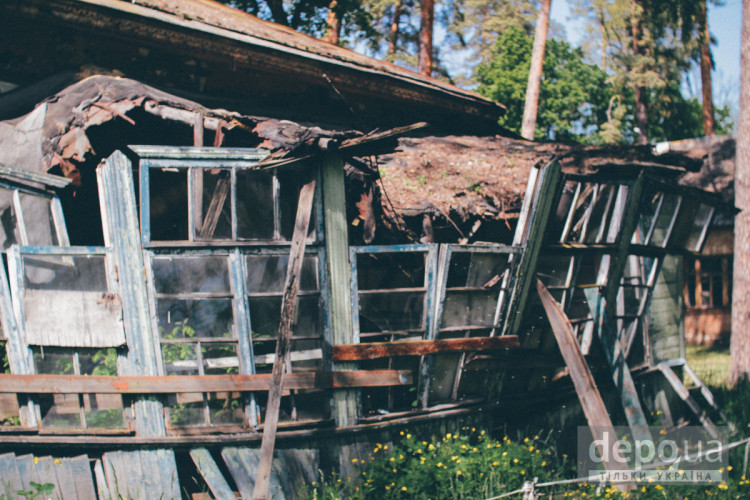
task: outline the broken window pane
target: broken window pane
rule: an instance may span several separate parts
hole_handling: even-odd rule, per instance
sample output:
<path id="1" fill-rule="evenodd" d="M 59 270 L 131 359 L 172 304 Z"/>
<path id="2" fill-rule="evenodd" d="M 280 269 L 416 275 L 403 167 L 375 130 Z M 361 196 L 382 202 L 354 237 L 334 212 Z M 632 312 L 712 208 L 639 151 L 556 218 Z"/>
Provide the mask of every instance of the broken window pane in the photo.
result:
<path id="1" fill-rule="evenodd" d="M 274 182 L 273 175 L 270 171 L 238 170 L 236 174 L 237 184 L 236 190 L 237 222 L 237 239 L 252 239 L 269 240 L 274 239 Z"/>
<path id="2" fill-rule="evenodd" d="M 363 253 L 357 254 L 357 268 L 358 290 L 366 290 L 408 288 L 419 288 L 424 287 L 425 279 L 425 252 L 379 252 L 377 253 Z"/>
<path id="3" fill-rule="evenodd" d="M 680 205 L 681 197 L 673 193 L 664 193 L 658 214 L 656 218 L 649 243 L 653 245 L 664 247 L 669 237 L 676 210 Z"/>
<path id="4" fill-rule="evenodd" d="M 2 187 L 0 187 L 0 241 L 2 244 L 1 248 L 4 252 L 12 245 L 18 243 L 22 243 L 20 230 L 18 223 L 18 219 L 13 201 L 13 190 Z"/>
<path id="5" fill-rule="evenodd" d="M 391 291 L 380 293 L 360 293 L 359 300 L 359 311 L 360 331 L 364 333 L 370 332 L 422 331 L 424 327 L 424 308 L 425 296 L 424 292 L 395 292 Z"/>
<path id="6" fill-rule="evenodd" d="M 149 221 L 152 241 L 184 241 L 189 239 L 188 212 L 188 170 L 184 168 L 151 168 L 149 172 L 149 204 L 150 208 Z"/>
<path id="7" fill-rule="evenodd" d="M 196 193 L 194 212 L 200 214 L 200 218 L 195 222 L 195 240 L 227 240 L 232 238 L 231 191 L 231 172 L 227 169 L 203 169 L 193 168 L 194 175 L 201 177 L 199 184 L 202 188 L 202 193 Z"/>
<path id="8" fill-rule="evenodd" d="M 55 246 L 59 244 L 57 234 L 51 209 L 51 203 L 50 199 L 29 194 L 21 193 L 20 198 L 21 208 L 28 238 L 27 245 L 50 246 Z"/>
<path id="9" fill-rule="evenodd" d="M 674 227 L 672 239 L 670 241 L 670 247 L 680 249 L 697 252 L 702 243 L 702 239 L 713 213 L 713 208 L 694 199 L 685 198 L 681 206 L 680 213 Z"/>
<path id="10" fill-rule="evenodd" d="M 596 185 L 589 183 L 582 183 L 580 187 L 580 191 L 575 202 L 571 207 L 570 213 L 566 224 L 567 234 L 563 239 L 566 242 L 578 242 L 582 240 L 589 220 L 595 199 L 596 193 Z"/>
<path id="11" fill-rule="evenodd" d="M 633 235 L 632 244 L 645 244 L 652 227 L 656 213 L 663 195 L 659 192 L 648 189 L 646 193 L 642 198 L 639 208 L 639 217 L 637 225 Z"/>
<path id="12" fill-rule="evenodd" d="M 601 184 L 596 186 L 596 199 L 592 208 L 588 223 L 586 227 L 584 242 L 591 244 L 604 242 L 610 226 L 610 220 L 614 215 L 614 208 L 617 191 L 617 186 L 613 185 Z"/>
<path id="13" fill-rule="evenodd" d="M 300 191 L 304 184 L 308 179 L 308 175 L 300 172 L 288 171 L 283 170 L 277 172 L 279 187 L 279 196 L 278 200 L 279 212 L 279 226 L 281 239 L 288 241 L 292 240 Z M 314 237 L 315 219 L 315 212 L 312 212 L 310 221 L 308 237 Z"/>

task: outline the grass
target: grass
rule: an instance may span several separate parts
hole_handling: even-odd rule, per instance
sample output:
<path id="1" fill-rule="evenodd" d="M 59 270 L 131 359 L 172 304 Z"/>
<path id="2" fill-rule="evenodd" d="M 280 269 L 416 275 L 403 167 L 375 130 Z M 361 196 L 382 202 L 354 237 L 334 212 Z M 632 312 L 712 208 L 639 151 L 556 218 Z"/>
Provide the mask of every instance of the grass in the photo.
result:
<path id="1" fill-rule="evenodd" d="M 723 387 L 727 385 L 730 365 L 730 359 L 729 348 L 725 346 L 686 346 L 686 358 L 688 363 L 702 381 L 707 385 L 713 387 Z"/>

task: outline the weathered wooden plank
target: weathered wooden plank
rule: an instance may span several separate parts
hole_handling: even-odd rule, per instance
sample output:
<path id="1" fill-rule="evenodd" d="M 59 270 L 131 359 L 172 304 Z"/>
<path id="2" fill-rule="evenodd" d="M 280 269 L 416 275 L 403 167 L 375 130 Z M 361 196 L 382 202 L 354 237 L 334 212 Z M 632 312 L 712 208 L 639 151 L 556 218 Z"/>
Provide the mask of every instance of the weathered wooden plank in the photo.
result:
<path id="1" fill-rule="evenodd" d="M 203 448 L 190 449 L 190 455 L 198 470 L 214 496 L 218 500 L 235 500 L 235 496 L 207 449 Z"/>
<path id="2" fill-rule="evenodd" d="M 160 449 L 156 451 L 158 464 L 159 476 L 161 480 L 161 490 L 160 495 L 164 498 L 170 498 L 177 499 L 181 498 L 178 476 L 174 451 L 170 449 Z"/>
<path id="3" fill-rule="evenodd" d="M 153 496 L 157 496 L 157 492 L 161 494 L 163 491 L 161 475 L 159 465 L 159 459 L 156 450 L 140 450 L 137 454 L 137 459 L 140 460 L 141 468 L 143 475 L 141 483 L 143 486 L 143 490 Z"/>
<path id="4" fill-rule="evenodd" d="M 1 374 L 0 379 L 0 392 L 17 393 L 38 393 L 61 394 L 91 393 L 102 394 L 168 394 L 175 393 L 268 391 L 272 386 L 272 374 L 238 375 L 146 376 L 85 376 L 63 375 L 13 375 Z M 403 385 L 409 385 L 411 378 L 411 372 L 407 370 L 371 370 L 365 371 L 319 372 L 300 372 L 287 374 L 283 382 L 283 389 L 317 389 Z"/>
<path id="5" fill-rule="evenodd" d="M 627 355 L 622 346 L 621 339 L 611 334 L 612 328 L 606 315 L 606 308 L 598 288 L 586 288 L 584 292 L 592 315 L 595 319 L 595 330 L 602 343 L 612 377 L 616 387 L 618 388 L 624 411 L 634 440 L 641 442 L 650 442 L 652 438 L 648 426 L 630 370 L 626 360 Z"/>
<path id="6" fill-rule="evenodd" d="M 337 154 L 333 153 L 324 156 L 321 160 L 322 194 L 324 204 L 325 238 L 327 260 L 325 281 L 328 287 L 330 328 L 330 344 L 352 344 L 359 340 L 356 336 L 359 330 L 354 330 L 354 320 L 352 313 L 351 271 L 349 257 L 348 225 L 346 211 L 346 195 L 343 159 Z M 337 425 L 344 426 L 354 424 L 358 414 L 357 391 L 340 391 L 333 394 L 333 414 Z M 353 364 L 336 363 L 333 370 L 341 371 L 354 369 Z"/>
<path id="7" fill-rule="evenodd" d="M 234 481 L 238 488 L 241 497 L 246 499 L 251 498 L 254 482 L 242 461 L 238 451 L 239 449 L 235 447 L 225 447 L 221 453 L 222 457 Z"/>
<path id="8" fill-rule="evenodd" d="M 77 498 L 81 500 L 97 500 L 96 491 L 93 480 L 89 459 L 87 455 L 81 455 L 66 460 L 69 464 L 75 487 Z"/>
<path id="9" fill-rule="evenodd" d="M 674 372 L 671 366 L 660 363 L 656 366 L 673 388 L 677 394 L 687 405 L 710 435 L 715 439 L 719 439 L 719 433 L 714 424 L 707 414 L 695 400 L 679 378 Z"/>
<path id="10" fill-rule="evenodd" d="M 567 366 L 594 440 L 605 443 L 617 437 L 603 400 L 599 392 L 587 363 L 581 352 L 572 327 L 563 311 L 541 281 L 537 278 L 537 290 L 548 318 L 562 355 Z M 608 471 L 617 470 L 623 471 L 628 468 L 627 463 L 615 463 L 610 453 L 599 455 L 604 457 L 603 464 Z M 631 485 L 622 485 L 629 490 Z"/>
<path id="11" fill-rule="evenodd" d="M 20 473 L 16 464 L 16 459 L 15 454 L 11 453 L 0 455 L 0 495 L 4 494 L 7 499 L 15 498 L 17 495 L 17 491 L 22 490 L 25 488 L 21 478 Z"/>
<path id="12" fill-rule="evenodd" d="M 30 487 L 31 482 L 39 483 L 40 479 L 34 463 L 34 457 L 31 455 L 16 456 L 16 465 L 19 471 L 23 489 L 28 491 Z"/>
<path id="13" fill-rule="evenodd" d="M 54 470 L 57 478 L 57 482 L 59 489 L 59 493 L 63 500 L 77 500 L 78 496 L 76 491 L 76 487 L 73 474 L 68 459 L 54 459 Z"/>
<path id="14" fill-rule="evenodd" d="M 519 347 L 518 336 L 501 336 L 499 337 L 483 337 L 429 340 L 422 340 L 391 342 L 365 343 L 332 346 L 333 352 L 333 360 L 338 361 L 356 361 L 398 356 L 419 356 L 444 352 L 488 351 L 514 348 Z"/>
<path id="15" fill-rule="evenodd" d="M 50 456 L 43 457 L 38 457 L 34 459 L 35 464 L 39 479 L 39 484 L 43 485 L 48 484 L 52 484 L 53 488 L 49 494 L 45 495 L 47 498 L 51 498 L 57 500 L 63 500 L 60 488 L 59 487 L 55 470 L 55 464 L 54 459 Z"/>
<path id="16" fill-rule="evenodd" d="M 285 293 L 282 299 L 281 316 L 275 353 L 276 357 L 272 372 L 272 384 L 269 390 L 260 455 L 260 465 L 256 475 L 253 498 L 267 499 L 269 491 L 269 484 L 283 385 L 288 355 L 291 347 L 292 325 L 296 310 L 297 296 L 308 231 L 313 208 L 316 181 L 314 177 L 302 187 L 300 192 L 285 285 Z"/>
<path id="17" fill-rule="evenodd" d="M 25 332 L 28 345 L 49 345 L 65 347 L 117 347 L 125 344 L 125 339 L 120 300 L 116 295 L 112 298 L 106 297 L 106 293 L 99 291 L 49 290 L 35 290 L 29 289 L 24 292 L 23 306 L 25 317 Z"/>
<path id="18" fill-rule="evenodd" d="M 123 311 L 123 320 L 128 348 L 127 364 L 123 369 L 126 374 L 157 375 L 160 358 L 156 351 L 150 316 L 150 310 L 146 284 L 141 229 L 144 238 L 148 238 L 148 226 L 141 228 L 138 223 L 138 207 L 135 197 L 132 164 L 122 152 L 115 152 L 97 170 L 97 178 L 99 182 L 100 202 L 107 245 L 114 248 L 119 282 L 124 285 L 120 289 Z M 167 432 L 161 403 L 153 398 L 143 397 L 135 402 L 135 422 L 136 432 L 141 435 L 162 436 Z M 141 199 L 141 209 L 148 211 L 148 198 Z"/>
<path id="19" fill-rule="evenodd" d="M 96 492 L 98 500 L 111 500 L 113 497 L 109 489 L 101 460 L 97 459 L 94 464 L 94 475 L 96 483 Z"/>
<path id="20" fill-rule="evenodd" d="M 219 178 L 215 187 L 199 233 L 200 240 L 212 239 L 214 233 L 231 187 L 231 180 L 229 175 L 226 175 Z M 228 171 L 224 171 L 228 174 Z"/>

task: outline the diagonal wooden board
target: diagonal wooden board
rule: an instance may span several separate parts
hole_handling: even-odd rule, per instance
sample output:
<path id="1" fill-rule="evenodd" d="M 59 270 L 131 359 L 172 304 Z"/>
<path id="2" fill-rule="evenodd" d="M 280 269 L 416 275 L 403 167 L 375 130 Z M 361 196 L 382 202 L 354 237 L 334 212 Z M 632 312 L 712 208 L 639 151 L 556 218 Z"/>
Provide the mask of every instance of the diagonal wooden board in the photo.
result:
<path id="1" fill-rule="evenodd" d="M 594 440 L 606 443 L 615 433 L 612 423 L 603 400 L 575 336 L 573 327 L 562 309 L 541 281 L 537 278 L 537 290 L 564 360 L 568 368 Z M 607 471 L 622 471 L 628 469 L 628 464 L 615 462 L 609 453 L 602 453 L 603 463 Z M 621 483 L 617 486 L 623 490 L 632 489 L 633 485 L 629 483 Z"/>
<path id="2" fill-rule="evenodd" d="M 314 177 L 302 187 L 300 192 L 295 224 L 290 251 L 284 295 L 282 299 L 281 314 L 276 350 L 276 358 L 272 372 L 272 384 L 269 390 L 259 464 L 253 494 L 253 499 L 267 499 L 268 493 L 276 432 L 278 421 L 284 375 L 291 343 L 292 325 L 295 314 L 299 281 L 313 205 L 316 181 Z"/>

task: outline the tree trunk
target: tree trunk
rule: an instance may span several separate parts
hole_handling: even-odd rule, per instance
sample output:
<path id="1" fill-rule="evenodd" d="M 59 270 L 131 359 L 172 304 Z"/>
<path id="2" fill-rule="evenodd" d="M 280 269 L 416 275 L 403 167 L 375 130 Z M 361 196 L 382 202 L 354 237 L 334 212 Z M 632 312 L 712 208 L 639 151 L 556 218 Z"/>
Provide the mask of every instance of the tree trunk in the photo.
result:
<path id="1" fill-rule="evenodd" d="M 285 25 L 289 24 L 286 13 L 283 6 L 283 0 L 267 0 L 267 4 L 271 13 L 274 22 Z"/>
<path id="2" fill-rule="evenodd" d="M 699 9 L 699 27 L 700 31 L 699 35 L 700 47 L 700 65 L 702 89 L 702 95 L 703 105 L 702 110 L 703 132 L 705 136 L 713 136 L 715 133 L 714 110 L 713 104 L 711 70 L 713 69 L 713 64 L 710 45 L 710 35 L 707 16 L 707 0 L 702 0 Z"/>
<path id="3" fill-rule="evenodd" d="M 389 36 L 388 41 L 389 42 L 388 49 L 388 55 L 392 55 L 395 54 L 398 40 L 400 19 L 402 13 L 403 5 L 403 0 L 398 0 L 395 6 L 391 23 Z"/>
<path id="4" fill-rule="evenodd" d="M 330 0 L 328 15 L 326 23 L 327 27 L 322 40 L 333 44 L 337 44 L 339 43 L 341 28 L 341 18 L 338 9 L 338 0 Z"/>
<path id="5" fill-rule="evenodd" d="M 750 374 L 750 159 L 750 0 L 743 0 L 742 17 L 740 87 L 740 104 L 736 150 L 735 181 L 735 205 L 742 211 L 735 217 L 734 230 L 734 258 L 732 306 L 730 383 L 735 384 Z"/>
<path id="6" fill-rule="evenodd" d="M 647 88 L 636 83 L 635 94 L 635 122 L 638 130 L 637 145 L 645 145 L 649 144 L 648 135 L 647 91 Z M 633 51 L 636 57 L 642 53 L 641 41 L 642 35 L 642 21 L 643 11 L 639 0 L 633 0 L 637 11 L 632 21 L 632 41 Z M 632 68 L 640 71 L 642 68 Z"/>
<path id="7" fill-rule="evenodd" d="M 433 64 L 433 35 L 434 13 L 434 0 L 421 0 L 421 23 L 419 37 L 418 72 L 426 76 L 431 76 Z"/>
<path id="8" fill-rule="evenodd" d="M 545 50 L 549 21 L 551 0 L 542 0 L 540 10 L 537 21 L 531 59 L 530 71 L 528 80 L 522 124 L 521 134 L 526 140 L 534 140 L 536 123 Z"/>

